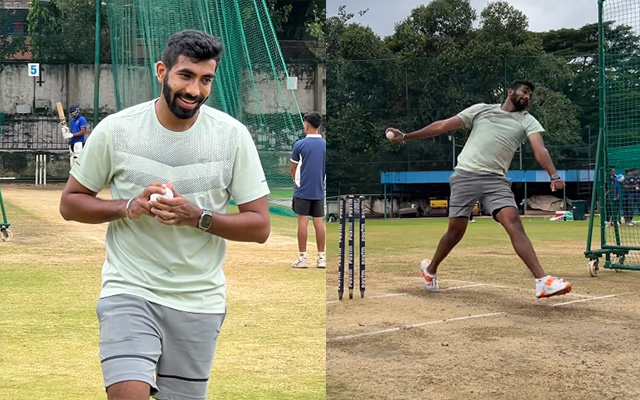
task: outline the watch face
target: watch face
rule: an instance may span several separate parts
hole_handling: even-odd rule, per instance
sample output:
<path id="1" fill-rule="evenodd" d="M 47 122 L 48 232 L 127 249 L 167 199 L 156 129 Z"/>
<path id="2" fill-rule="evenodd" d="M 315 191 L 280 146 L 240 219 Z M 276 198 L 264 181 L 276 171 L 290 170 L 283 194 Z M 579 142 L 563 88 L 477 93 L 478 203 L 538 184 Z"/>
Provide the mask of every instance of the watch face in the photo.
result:
<path id="1" fill-rule="evenodd" d="M 211 226 L 212 220 L 212 216 L 208 214 L 204 214 L 202 217 L 201 222 L 201 228 L 205 228 L 207 229 Z"/>

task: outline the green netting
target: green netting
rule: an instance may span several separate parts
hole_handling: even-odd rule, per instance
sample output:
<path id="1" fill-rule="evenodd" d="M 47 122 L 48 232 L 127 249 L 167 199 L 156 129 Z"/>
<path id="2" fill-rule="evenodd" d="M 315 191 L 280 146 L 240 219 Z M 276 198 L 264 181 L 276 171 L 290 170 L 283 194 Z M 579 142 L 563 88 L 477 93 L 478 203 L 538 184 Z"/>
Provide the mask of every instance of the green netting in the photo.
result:
<path id="1" fill-rule="evenodd" d="M 615 166 L 616 170 L 623 171 L 629 169 L 638 168 L 640 157 L 640 143 L 635 145 L 615 147 L 607 148 L 607 159 L 610 166 Z"/>
<path id="2" fill-rule="evenodd" d="M 288 74 L 264 0 L 221 1 L 217 0 L 107 0 L 107 9 L 111 40 L 111 50 L 116 92 L 116 106 L 120 109 L 160 96 L 160 88 L 155 76 L 155 63 L 161 59 L 165 43 L 172 34 L 184 29 L 199 29 L 222 39 L 225 49 L 214 83 L 214 88 L 207 104 L 228 113 L 244 123 L 250 130 L 260 154 L 271 190 L 270 207 L 272 212 L 291 216 L 292 180 L 290 174 L 290 152 L 295 141 L 303 136 L 300 110 L 293 91 L 287 88 Z"/>
<path id="3" fill-rule="evenodd" d="M 633 183 L 638 176 L 640 165 L 640 49 L 629 47 L 625 50 L 612 44 L 620 41 L 619 33 L 623 32 L 630 40 L 636 40 L 640 34 L 640 3 L 636 0 L 602 0 L 598 2 L 600 37 L 599 45 L 600 79 L 600 134 L 596 184 L 598 188 L 592 203 L 592 212 L 598 203 L 601 216 L 600 235 L 602 248 L 598 250 L 606 256 L 605 268 L 619 268 L 640 269 L 640 185 Z M 593 225 L 593 218 L 590 224 L 587 256 L 594 256 L 590 253 Z M 624 176 L 624 182 L 617 182 L 616 176 Z M 616 36 L 610 26 L 620 28 Z"/>

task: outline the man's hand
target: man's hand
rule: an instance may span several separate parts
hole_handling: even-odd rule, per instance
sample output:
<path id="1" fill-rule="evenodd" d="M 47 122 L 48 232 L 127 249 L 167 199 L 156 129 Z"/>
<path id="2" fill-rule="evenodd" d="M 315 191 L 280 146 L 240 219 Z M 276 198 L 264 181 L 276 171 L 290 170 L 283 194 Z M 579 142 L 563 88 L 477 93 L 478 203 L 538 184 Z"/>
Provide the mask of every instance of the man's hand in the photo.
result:
<path id="1" fill-rule="evenodd" d="M 168 187 L 172 190 L 174 198 L 165 198 L 161 197 L 154 201 L 147 201 L 151 215 L 158 221 L 166 225 L 187 226 L 196 227 L 202 211 L 199 207 L 191 203 L 184 197 L 177 192 L 171 183 L 168 183 Z M 161 190 L 155 193 L 162 193 Z"/>
<path id="2" fill-rule="evenodd" d="M 71 133 L 69 128 L 63 125 L 62 127 L 61 125 L 62 134 L 64 139 L 69 139 L 73 137 L 74 135 Z"/>
<path id="3" fill-rule="evenodd" d="M 152 183 L 131 202 L 127 211 L 128 215 L 131 220 L 135 220 L 139 219 L 143 215 L 147 215 L 155 218 L 155 214 L 151 210 L 150 200 L 150 196 L 155 193 L 160 194 L 164 194 L 164 184 L 160 183 Z"/>
<path id="4" fill-rule="evenodd" d="M 556 179 L 552 180 L 550 185 L 552 193 L 553 192 L 555 192 L 557 190 L 563 189 L 565 187 L 565 183 L 564 180 L 560 179 Z"/>
<path id="5" fill-rule="evenodd" d="M 391 139 L 387 139 L 391 141 L 391 142 L 400 143 L 404 142 L 405 135 L 403 132 L 396 128 L 394 128 L 390 127 L 386 129 L 385 134 L 389 132 L 393 133 L 394 135 L 395 136 Z"/>

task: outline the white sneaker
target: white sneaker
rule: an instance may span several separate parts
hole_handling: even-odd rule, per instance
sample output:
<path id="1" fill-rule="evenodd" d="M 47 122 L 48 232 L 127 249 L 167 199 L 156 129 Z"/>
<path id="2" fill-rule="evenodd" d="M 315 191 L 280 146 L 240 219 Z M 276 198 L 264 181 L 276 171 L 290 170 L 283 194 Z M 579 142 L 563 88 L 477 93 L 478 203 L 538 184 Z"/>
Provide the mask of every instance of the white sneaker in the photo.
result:
<path id="1" fill-rule="evenodd" d="M 299 256 L 292 264 L 292 267 L 295 268 L 308 268 L 308 265 L 306 257 Z"/>
<path id="2" fill-rule="evenodd" d="M 629 222 L 628 221 L 627 226 L 634 226 L 635 224 L 633 222 Z"/>
<path id="3" fill-rule="evenodd" d="M 317 261 L 317 268 L 326 268 L 326 259 L 324 258 L 318 258 Z"/>
<path id="4" fill-rule="evenodd" d="M 431 274 L 426 270 L 430 264 L 430 260 L 421 260 L 421 266 L 420 270 L 423 281 L 424 286 L 427 291 L 434 292 L 438 291 L 439 289 L 437 278 L 435 274 Z"/>
<path id="5" fill-rule="evenodd" d="M 536 279 L 536 298 L 544 298 L 553 296 L 566 294 L 570 292 L 572 288 L 571 284 L 562 280 L 562 279 L 548 275 L 545 277 L 540 279 Z"/>

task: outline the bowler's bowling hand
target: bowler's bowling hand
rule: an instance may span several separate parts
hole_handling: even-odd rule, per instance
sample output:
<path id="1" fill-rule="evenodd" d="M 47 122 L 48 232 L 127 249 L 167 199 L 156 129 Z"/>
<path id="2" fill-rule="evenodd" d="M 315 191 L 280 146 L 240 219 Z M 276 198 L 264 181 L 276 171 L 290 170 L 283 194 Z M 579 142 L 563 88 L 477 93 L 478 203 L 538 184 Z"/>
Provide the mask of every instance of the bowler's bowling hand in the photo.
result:
<path id="1" fill-rule="evenodd" d="M 557 190 L 563 189 L 565 187 L 565 183 L 564 180 L 560 179 L 553 179 L 550 184 L 552 192 L 554 192 Z"/>

